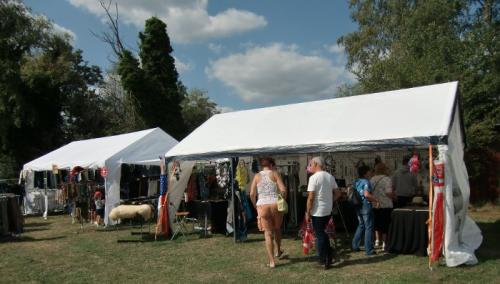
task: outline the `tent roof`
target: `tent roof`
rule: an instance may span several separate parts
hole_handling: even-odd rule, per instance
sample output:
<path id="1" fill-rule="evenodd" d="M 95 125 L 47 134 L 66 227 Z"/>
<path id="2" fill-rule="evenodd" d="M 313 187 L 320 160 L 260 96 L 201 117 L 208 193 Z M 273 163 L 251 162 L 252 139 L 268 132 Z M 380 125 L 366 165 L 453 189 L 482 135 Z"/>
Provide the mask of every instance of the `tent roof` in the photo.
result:
<path id="1" fill-rule="evenodd" d="M 86 168 L 94 168 L 103 167 L 107 161 L 113 158 L 122 163 L 131 163 L 138 162 L 155 158 L 164 153 L 178 143 L 176 140 L 159 128 L 154 128 L 141 131 L 118 135 L 72 142 L 64 146 L 34 160 L 24 165 L 23 170 L 32 170 L 39 171 L 52 169 L 52 165 L 56 165 L 60 168 L 71 168 L 75 166 L 80 166 Z"/>
<path id="2" fill-rule="evenodd" d="M 261 154 L 298 153 L 333 151 L 368 150 L 377 147 L 436 144 L 445 144 L 456 103 L 458 82 L 446 83 L 393 91 L 280 106 L 233 112 L 215 115 L 203 124 L 178 144 L 167 152 L 166 157 L 170 159 L 197 159 Z"/>

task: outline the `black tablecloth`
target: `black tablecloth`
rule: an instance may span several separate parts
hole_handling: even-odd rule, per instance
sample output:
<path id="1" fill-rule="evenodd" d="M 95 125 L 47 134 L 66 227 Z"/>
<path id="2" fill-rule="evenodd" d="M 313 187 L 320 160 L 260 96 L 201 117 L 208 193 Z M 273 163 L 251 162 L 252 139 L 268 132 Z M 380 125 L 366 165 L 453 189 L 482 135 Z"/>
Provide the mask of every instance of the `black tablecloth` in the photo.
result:
<path id="1" fill-rule="evenodd" d="M 23 232 L 23 227 L 24 219 L 21 213 L 19 202 L 19 196 L 12 194 L 0 194 L 0 235 L 6 235 L 10 233 L 19 234 Z"/>
<path id="2" fill-rule="evenodd" d="M 210 221 L 211 229 L 211 233 L 217 233 L 226 234 L 226 224 L 227 216 L 228 200 L 212 200 L 207 202 L 197 201 L 188 202 L 186 205 L 187 209 L 190 213 L 190 217 L 198 218 L 200 221 L 204 220 L 205 211 L 206 212 Z M 209 206 L 206 205 L 209 204 Z"/>
<path id="3" fill-rule="evenodd" d="M 399 254 L 413 254 L 423 256 L 427 256 L 428 236 L 428 228 L 426 223 L 428 219 L 429 211 L 424 209 L 406 209 L 402 208 L 393 210 L 392 215 L 391 224 L 389 228 L 388 245 L 389 252 Z"/>

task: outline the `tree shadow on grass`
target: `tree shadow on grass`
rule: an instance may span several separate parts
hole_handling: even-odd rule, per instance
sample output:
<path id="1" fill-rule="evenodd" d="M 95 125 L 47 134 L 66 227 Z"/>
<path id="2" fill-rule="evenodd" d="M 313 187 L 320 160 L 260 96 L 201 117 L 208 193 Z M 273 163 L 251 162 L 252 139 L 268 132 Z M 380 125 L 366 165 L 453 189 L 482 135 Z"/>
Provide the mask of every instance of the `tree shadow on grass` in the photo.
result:
<path id="1" fill-rule="evenodd" d="M 284 267 L 292 265 L 299 263 L 303 263 L 307 262 L 308 263 L 312 263 L 317 262 L 317 257 L 314 255 L 308 255 L 304 256 L 297 256 L 299 257 L 293 256 L 288 256 L 283 259 L 284 260 L 288 260 L 288 262 L 280 263 L 279 262 L 279 267 Z"/>
<path id="2" fill-rule="evenodd" d="M 24 233 L 28 233 L 32 232 L 41 231 L 49 230 L 49 228 L 47 227 L 31 228 L 27 227 L 29 228 L 25 228 L 24 231 Z"/>
<path id="3" fill-rule="evenodd" d="M 478 222 L 477 224 L 480 228 L 482 232 L 483 238 L 483 242 L 477 251 L 476 254 L 480 262 L 491 260 L 495 260 L 500 259 L 500 242 L 498 241 L 498 237 L 500 234 L 500 219 L 495 222 Z"/>
<path id="4" fill-rule="evenodd" d="M 37 242 L 48 241 L 64 239 L 67 237 L 65 236 L 61 236 L 42 238 L 35 238 L 27 236 L 23 236 L 17 237 L 9 236 L 4 238 L 0 241 L 5 242 Z"/>
<path id="5" fill-rule="evenodd" d="M 347 254 L 340 257 L 340 259 L 333 264 L 333 267 L 337 268 L 341 268 L 341 267 L 359 264 L 370 264 L 374 263 L 383 262 L 391 259 L 397 257 L 397 255 L 393 254 L 383 254 L 381 253 L 376 255 L 370 256 L 366 256 L 361 258 L 353 259 L 352 260 L 351 255 Z"/>

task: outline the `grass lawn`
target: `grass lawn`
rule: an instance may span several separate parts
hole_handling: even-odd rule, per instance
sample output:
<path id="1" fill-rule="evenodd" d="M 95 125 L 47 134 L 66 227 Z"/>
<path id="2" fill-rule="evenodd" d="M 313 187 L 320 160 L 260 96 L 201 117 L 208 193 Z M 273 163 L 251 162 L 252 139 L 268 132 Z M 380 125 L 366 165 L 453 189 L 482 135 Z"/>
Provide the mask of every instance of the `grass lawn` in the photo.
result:
<path id="1" fill-rule="evenodd" d="M 26 232 L 19 241 L 0 241 L 0 282 L 5 283 L 30 282 L 58 283 L 62 282 L 83 283 L 133 282 L 230 282 L 376 282 L 453 282 L 500 283 L 500 207 L 486 206 L 471 213 L 483 231 L 484 239 L 483 244 L 477 252 L 480 264 L 470 267 L 448 268 L 441 264 L 431 272 L 427 267 L 427 258 L 407 255 L 382 255 L 366 258 L 362 252 L 356 253 L 341 250 L 341 262 L 335 264 L 334 268 L 326 271 L 318 268 L 301 250 L 301 241 L 290 238 L 284 240 L 284 247 L 290 254 L 289 259 L 278 262 L 278 267 L 273 270 L 265 267 L 266 260 L 262 234 L 252 234 L 246 243 L 234 244 L 231 238 L 217 235 L 207 239 L 200 239 L 194 235 L 172 241 L 150 241 L 142 243 L 117 243 L 117 239 L 131 239 L 130 228 L 123 228 L 113 231 L 98 231 L 89 225 L 81 233 L 78 225 L 72 225 L 69 216 L 55 216 L 46 221 L 39 217 L 26 218 Z"/>

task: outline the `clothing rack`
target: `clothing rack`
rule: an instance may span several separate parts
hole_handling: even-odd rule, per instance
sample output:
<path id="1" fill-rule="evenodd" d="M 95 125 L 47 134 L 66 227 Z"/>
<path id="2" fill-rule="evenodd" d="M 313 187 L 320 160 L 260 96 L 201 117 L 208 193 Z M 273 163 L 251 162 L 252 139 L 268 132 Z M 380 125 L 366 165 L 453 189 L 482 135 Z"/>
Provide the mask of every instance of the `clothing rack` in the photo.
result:
<path id="1" fill-rule="evenodd" d="M 288 189 L 288 194 L 289 212 L 288 223 L 285 219 L 284 226 L 285 224 L 285 229 L 289 226 L 298 226 L 298 217 L 297 198 L 298 190 L 300 185 L 298 181 L 292 179 L 298 179 L 299 170 L 300 164 L 295 161 L 288 161 L 290 162 L 277 163 L 276 167 L 279 173 L 283 175 L 283 181 Z"/>

